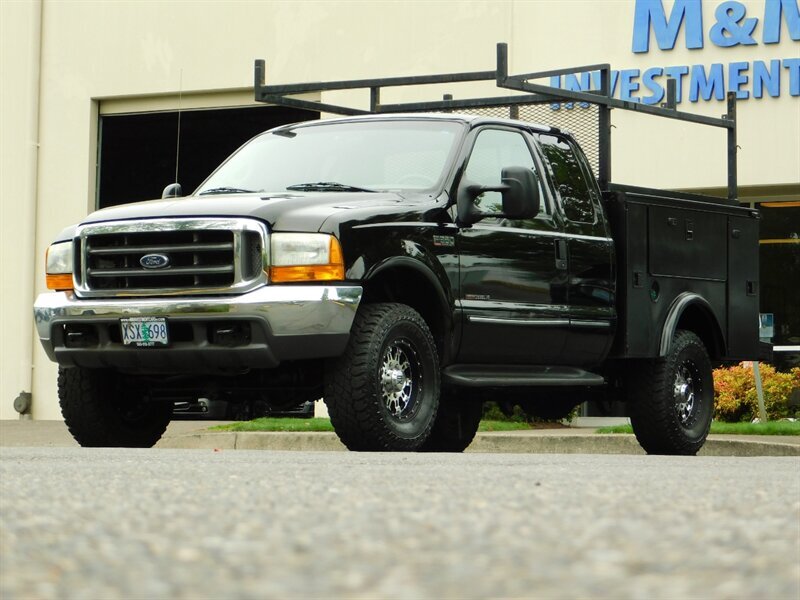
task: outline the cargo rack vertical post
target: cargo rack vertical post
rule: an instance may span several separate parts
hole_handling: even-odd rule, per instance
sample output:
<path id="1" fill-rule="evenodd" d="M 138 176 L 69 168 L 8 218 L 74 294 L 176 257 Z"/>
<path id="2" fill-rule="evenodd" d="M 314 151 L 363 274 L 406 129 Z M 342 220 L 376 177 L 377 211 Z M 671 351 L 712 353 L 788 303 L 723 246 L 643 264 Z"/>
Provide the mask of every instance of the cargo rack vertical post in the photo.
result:
<path id="1" fill-rule="evenodd" d="M 513 116 L 515 107 L 528 104 L 565 103 L 571 102 L 592 104 L 598 106 L 598 180 L 603 191 L 609 191 L 611 183 L 611 109 L 619 109 L 709 126 L 727 129 L 727 200 L 738 204 L 737 179 L 736 93 L 727 93 L 727 112 L 718 118 L 676 110 L 676 84 L 672 78 L 667 81 L 666 101 L 660 106 L 647 105 L 642 103 L 614 98 L 611 94 L 611 68 L 609 64 L 598 64 L 513 75 L 508 74 L 508 48 L 506 43 L 497 43 L 495 70 L 413 76 L 271 85 L 266 85 L 266 64 L 264 60 L 256 60 L 254 74 L 255 101 L 296 108 L 343 115 L 353 115 L 447 111 L 508 106 Z M 388 104 L 381 103 L 382 88 L 472 82 L 494 81 L 497 88 L 515 91 L 516 95 L 458 99 L 447 93 L 442 100 Z M 299 94 L 356 89 L 368 89 L 370 98 L 368 110 L 292 97 Z M 552 87 L 533 81 L 547 77 L 600 72 L 600 90 L 578 91 Z"/>

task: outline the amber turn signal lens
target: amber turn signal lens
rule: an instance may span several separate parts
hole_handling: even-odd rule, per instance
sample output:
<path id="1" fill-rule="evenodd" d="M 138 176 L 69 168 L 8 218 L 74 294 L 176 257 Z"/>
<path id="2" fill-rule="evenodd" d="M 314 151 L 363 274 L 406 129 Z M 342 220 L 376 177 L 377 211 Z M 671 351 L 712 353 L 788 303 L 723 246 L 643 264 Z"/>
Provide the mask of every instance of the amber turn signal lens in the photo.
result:
<path id="1" fill-rule="evenodd" d="M 309 266 L 300 266 L 272 267 L 270 270 L 270 280 L 275 283 L 288 282 L 313 281 L 332 280 L 340 280 L 344 279 L 344 270 L 342 266 L 334 265 L 313 265 Z"/>
<path id="2" fill-rule="evenodd" d="M 73 290 L 73 283 L 72 274 L 66 273 L 68 274 L 46 274 L 46 284 L 48 289 L 59 291 L 66 291 Z"/>

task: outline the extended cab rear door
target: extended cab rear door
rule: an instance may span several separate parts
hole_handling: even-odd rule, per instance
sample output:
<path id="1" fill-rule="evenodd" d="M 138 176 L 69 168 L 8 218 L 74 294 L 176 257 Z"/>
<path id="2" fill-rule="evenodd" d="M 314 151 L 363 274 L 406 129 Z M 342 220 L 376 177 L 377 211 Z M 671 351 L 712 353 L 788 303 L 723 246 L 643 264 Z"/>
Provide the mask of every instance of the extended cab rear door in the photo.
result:
<path id="1" fill-rule="evenodd" d="M 546 175 L 551 179 L 557 198 L 557 218 L 562 224 L 564 235 L 562 242 L 568 276 L 566 299 L 570 324 L 563 353 L 569 364 L 589 366 L 601 362 L 609 350 L 616 322 L 614 258 L 613 242 L 601 202 L 600 190 L 584 154 L 571 137 L 557 133 L 538 133 L 535 137 L 544 156 Z"/>
<path id="2" fill-rule="evenodd" d="M 471 131 L 462 181 L 494 187 L 501 183 L 501 170 L 506 167 L 524 167 L 533 170 L 539 182 L 541 201 L 540 214 L 535 218 L 523 220 L 487 218 L 459 230 L 457 244 L 460 262 L 460 288 L 458 300 L 462 315 L 462 338 L 458 358 L 458 362 L 492 364 L 556 364 L 560 362 L 569 327 L 567 312 L 567 270 L 559 266 L 557 251 L 561 226 L 554 216 L 551 198 L 541 174 L 543 167 L 541 159 L 533 150 L 533 139 L 528 132 L 510 127 L 487 125 Z M 486 192 L 477 199 L 476 206 L 484 212 L 502 212 L 502 198 L 498 192 Z"/>

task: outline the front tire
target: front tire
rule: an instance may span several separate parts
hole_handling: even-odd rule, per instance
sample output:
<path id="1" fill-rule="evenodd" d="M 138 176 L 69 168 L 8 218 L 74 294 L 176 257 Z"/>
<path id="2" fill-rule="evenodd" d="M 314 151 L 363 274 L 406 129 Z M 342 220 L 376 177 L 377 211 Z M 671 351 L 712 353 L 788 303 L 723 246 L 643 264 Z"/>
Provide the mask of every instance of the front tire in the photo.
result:
<path id="1" fill-rule="evenodd" d="M 631 409 L 631 422 L 638 441 L 648 454 L 695 455 L 703 445 L 709 432 L 713 414 L 714 389 L 711 363 L 703 343 L 694 332 L 679 330 L 674 336 L 669 353 L 665 357 L 649 361 L 630 375 L 627 387 L 627 394 Z"/>
<path id="2" fill-rule="evenodd" d="M 382 303 L 362 306 L 355 318 L 346 350 L 342 356 L 328 362 L 326 366 L 324 399 L 334 428 L 341 441 L 352 451 L 413 451 L 418 449 L 430 435 L 439 405 L 440 379 L 438 356 L 433 338 L 427 325 L 420 315 L 410 307 L 395 303 Z"/>
<path id="3" fill-rule="evenodd" d="M 83 447 L 152 447 L 160 439 L 171 419 L 173 404 L 167 401 L 145 401 L 141 392 L 134 387 L 124 385 L 118 374 L 100 369 L 59 368 L 58 385 L 59 402 L 65 422 L 74 439 Z"/>

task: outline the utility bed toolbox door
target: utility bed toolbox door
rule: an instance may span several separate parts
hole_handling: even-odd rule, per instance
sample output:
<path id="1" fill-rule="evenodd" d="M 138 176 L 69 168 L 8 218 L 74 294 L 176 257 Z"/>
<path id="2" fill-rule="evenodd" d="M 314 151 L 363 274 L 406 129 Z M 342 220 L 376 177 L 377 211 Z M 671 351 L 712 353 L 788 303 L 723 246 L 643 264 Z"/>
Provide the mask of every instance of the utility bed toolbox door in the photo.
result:
<path id="1" fill-rule="evenodd" d="M 758 219 L 750 217 L 731 217 L 727 220 L 729 232 L 728 239 L 728 319 L 727 323 L 728 343 L 728 355 L 733 358 L 752 358 L 757 355 L 758 337 L 759 287 L 759 242 Z"/>
<path id="2" fill-rule="evenodd" d="M 718 213 L 674 207 L 658 206 L 650 206 L 648 212 L 649 244 L 649 271 L 654 276 L 679 277 L 725 281 L 727 268 L 726 247 L 727 220 L 725 216 Z"/>

